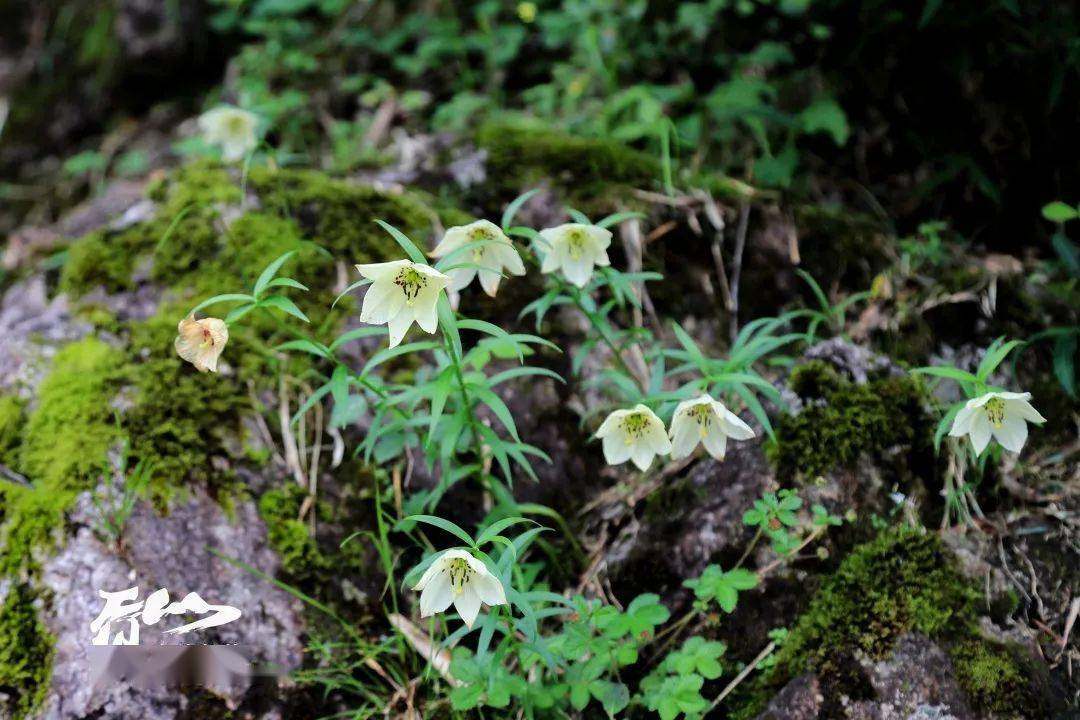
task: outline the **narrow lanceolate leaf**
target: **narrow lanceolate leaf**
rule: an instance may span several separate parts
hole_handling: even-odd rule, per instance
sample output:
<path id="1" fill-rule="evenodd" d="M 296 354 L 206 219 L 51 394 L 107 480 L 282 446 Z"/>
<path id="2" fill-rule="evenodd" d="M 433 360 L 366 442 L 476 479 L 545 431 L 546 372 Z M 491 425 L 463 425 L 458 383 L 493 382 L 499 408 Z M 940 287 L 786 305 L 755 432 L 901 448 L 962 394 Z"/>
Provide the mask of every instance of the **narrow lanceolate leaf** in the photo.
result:
<path id="1" fill-rule="evenodd" d="M 972 374 L 952 367 L 944 366 L 930 366 L 912 369 L 912 374 L 923 375 L 928 375 L 950 379 L 965 383 L 975 383 L 979 382 L 978 378 Z"/>
<path id="2" fill-rule="evenodd" d="M 189 315 L 193 314 L 211 305 L 221 302 L 245 302 L 247 303 L 254 302 L 255 298 L 251 295 L 230 293 L 232 294 L 222 294 L 214 296 L 203 301 L 190 310 Z"/>
<path id="3" fill-rule="evenodd" d="M 527 201 L 540 192 L 541 188 L 536 188 L 520 195 L 508 204 L 501 217 L 500 224 L 504 232 L 508 232 L 512 226 L 513 220 L 519 210 Z"/>
<path id="4" fill-rule="evenodd" d="M 449 301 L 445 293 L 441 293 L 439 297 L 436 306 L 439 322 L 443 332 L 455 354 L 455 358 L 460 359 L 463 357 L 463 352 L 458 323 L 454 313 L 450 306 Z"/>
<path id="5" fill-rule="evenodd" d="M 396 228 L 386 222 L 377 219 L 375 222 L 392 236 L 409 256 L 412 261 L 416 263 L 425 264 L 426 260 L 425 256 L 413 241 Z"/>
<path id="6" fill-rule="evenodd" d="M 225 325 L 230 325 L 236 322 L 258 307 L 258 305 L 254 303 L 248 303 L 235 308 L 228 313 L 224 319 Z"/>
<path id="7" fill-rule="evenodd" d="M 933 441 L 935 452 L 939 451 L 941 442 L 945 435 L 950 430 L 956 416 L 966 403 L 965 401 L 961 401 L 952 406 L 941 420 L 936 429 Z"/>
<path id="8" fill-rule="evenodd" d="M 515 440 L 519 440 L 515 423 L 512 414 L 501 398 L 487 388 L 473 385 L 470 389 L 484 404 L 488 406 L 510 433 Z"/>
<path id="9" fill-rule="evenodd" d="M 329 349 L 332 353 L 342 346 L 352 341 L 368 337 L 387 335 L 387 328 L 383 326 L 377 326 L 375 327 L 366 327 L 356 328 L 345 332 L 340 335 L 330 344 Z"/>
<path id="10" fill-rule="evenodd" d="M 267 288 L 278 287 L 288 287 L 305 291 L 309 291 L 309 288 L 301 283 L 291 278 L 285 277 L 278 277 L 280 278 L 275 278 L 268 283 Z"/>
<path id="11" fill-rule="evenodd" d="M 635 219 L 643 219 L 647 216 L 639 212 L 619 212 L 607 216 L 596 223 L 596 227 L 607 228 L 628 220 Z"/>
<path id="12" fill-rule="evenodd" d="M 270 282 L 275 276 L 284 263 L 296 253 L 296 249 L 285 253 L 269 264 L 262 272 L 257 280 L 253 289 L 253 293 L 257 298 L 264 289 L 268 287 Z"/>
<path id="13" fill-rule="evenodd" d="M 305 339 L 299 339 L 283 343 L 273 348 L 278 351 L 297 351 L 309 353 L 316 356 L 326 358 L 330 358 L 330 351 L 324 346 L 319 343 Z"/>
<path id="14" fill-rule="evenodd" d="M 1007 342 L 1001 343 L 999 338 L 991 347 L 987 352 L 982 361 L 977 369 L 976 374 L 978 380 L 984 382 L 997 368 L 1004 360 L 1012 350 L 1021 345 L 1026 344 L 1021 340 L 1014 340 Z"/>
<path id="15" fill-rule="evenodd" d="M 458 538 L 464 543 L 470 547 L 476 548 L 476 544 L 468 533 L 451 521 L 436 516 L 426 515 L 411 515 L 400 520 L 398 525 L 409 521 L 423 523 L 442 529 Z"/>
<path id="16" fill-rule="evenodd" d="M 510 517 L 496 522 L 486 528 L 476 539 L 476 545 L 481 546 L 490 541 L 496 536 L 500 535 L 506 528 L 523 523 L 539 524 L 534 521 L 527 518 L 519 517 Z"/>
<path id="17" fill-rule="evenodd" d="M 405 344 L 392 348 L 386 348 L 375 353 L 361 371 L 360 376 L 363 377 L 370 373 L 374 368 L 391 359 L 410 353 L 431 350 L 438 348 L 441 344 L 431 341 L 420 341 Z"/>
<path id="18" fill-rule="evenodd" d="M 373 283 L 373 279 L 365 278 L 351 284 L 336 297 L 331 306 L 332 310 L 340 300 L 354 290 L 369 284 Z"/>
<path id="19" fill-rule="evenodd" d="M 565 383 L 564 377 L 546 368 L 530 366 L 522 366 L 504 371 L 491 376 L 487 381 L 488 387 L 494 387 L 501 383 L 520 377 L 531 376 L 543 376 L 551 378 L 561 383 Z"/>
<path id="20" fill-rule="evenodd" d="M 276 308 L 282 310 L 292 316 L 306 323 L 311 322 L 308 318 L 295 304 L 291 299 L 280 295 L 273 295 L 259 301 L 260 306 Z"/>

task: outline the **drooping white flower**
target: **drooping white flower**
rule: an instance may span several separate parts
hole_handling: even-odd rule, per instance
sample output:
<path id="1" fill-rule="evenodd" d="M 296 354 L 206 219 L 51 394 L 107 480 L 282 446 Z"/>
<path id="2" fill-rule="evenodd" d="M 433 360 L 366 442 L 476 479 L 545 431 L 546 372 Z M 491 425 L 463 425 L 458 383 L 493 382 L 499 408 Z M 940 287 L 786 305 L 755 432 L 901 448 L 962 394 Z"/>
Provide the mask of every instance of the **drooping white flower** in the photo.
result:
<path id="1" fill-rule="evenodd" d="M 723 403 L 715 400 L 708 394 L 704 394 L 697 398 L 681 402 L 676 408 L 671 425 L 670 434 L 672 441 L 672 458 L 676 459 L 688 456 L 701 442 L 711 456 L 718 460 L 724 460 L 728 436 L 739 441 L 754 437 L 754 431 L 736 415 L 726 408 Z"/>
<path id="2" fill-rule="evenodd" d="M 596 433 L 595 437 L 602 439 L 605 458 L 608 464 L 613 465 L 621 464 L 629 459 L 642 471 L 647 470 L 656 455 L 663 455 L 671 452 L 672 446 L 669 440 L 663 423 L 653 411 L 643 404 L 639 404 L 632 409 L 615 411 L 608 415 Z"/>
<path id="3" fill-rule="evenodd" d="M 541 269 L 542 273 L 551 273 L 561 269 L 564 276 L 569 282 L 580 288 L 584 287 L 591 277 L 595 266 L 607 266 L 611 264 L 606 251 L 611 242 L 612 234 L 608 229 L 586 224 L 570 223 L 539 231 L 542 238 L 549 243 L 550 248 L 544 258 Z"/>
<path id="4" fill-rule="evenodd" d="M 221 147 L 223 159 L 227 162 L 234 162 L 243 158 L 258 145 L 258 138 L 256 133 L 259 117 L 253 113 L 232 106 L 224 105 L 207 111 L 199 117 L 198 122 L 204 138 L 207 142 Z"/>
<path id="5" fill-rule="evenodd" d="M 426 333 L 435 333 L 438 323 L 436 306 L 440 294 L 450 282 L 450 278 L 430 266 L 405 260 L 391 262 L 355 265 L 363 277 L 374 281 L 364 298 L 360 318 L 362 322 L 388 325 L 391 349 L 399 344 L 414 320 Z"/>
<path id="6" fill-rule="evenodd" d="M 949 435 L 953 437 L 970 436 L 976 455 L 980 455 L 989 443 L 991 436 L 1010 452 L 1019 453 L 1026 441 L 1028 433 L 1027 422 L 1042 423 L 1046 420 L 1029 402 L 1031 393 L 1003 392 L 989 392 L 979 397 L 969 400 L 954 419 Z"/>
<path id="7" fill-rule="evenodd" d="M 471 253 L 466 253 L 454 262 L 470 262 L 486 269 L 482 270 L 472 267 L 455 268 L 447 272 L 451 279 L 450 289 L 456 291 L 463 289 L 479 274 L 480 285 L 488 295 L 495 297 L 503 269 L 515 276 L 525 275 L 525 268 L 520 256 L 510 240 L 497 225 L 487 220 L 479 220 L 467 225 L 449 228 L 431 254 L 435 257 L 442 257 L 469 243 L 486 241 L 486 244 L 476 246 Z"/>
<path id="8" fill-rule="evenodd" d="M 467 626 L 472 627 L 483 603 L 492 606 L 507 604 L 504 589 L 498 578 L 488 571 L 484 563 L 467 551 L 460 549 L 451 549 L 443 552 L 428 568 L 413 589 L 421 592 L 420 601 L 421 617 L 427 617 L 445 611 L 452 603 Z"/>
<path id="9" fill-rule="evenodd" d="M 201 372 L 216 372 L 218 359 L 228 341 L 228 328 L 223 320 L 210 317 L 198 320 L 192 314 L 178 323 L 178 335 L 174 341 L 174 347 L 182 359 L 193 364 Z"/>

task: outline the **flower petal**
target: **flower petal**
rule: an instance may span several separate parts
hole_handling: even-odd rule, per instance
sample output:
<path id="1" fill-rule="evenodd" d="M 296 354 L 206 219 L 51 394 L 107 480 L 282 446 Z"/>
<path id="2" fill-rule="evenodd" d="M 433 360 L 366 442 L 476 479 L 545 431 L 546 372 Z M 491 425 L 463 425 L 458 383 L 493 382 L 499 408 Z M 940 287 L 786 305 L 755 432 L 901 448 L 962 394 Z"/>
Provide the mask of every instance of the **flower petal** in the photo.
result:
<path id="1" fill-rule="evenodd" d="M 436 577 L 424 587 L 420 599 L 421 617 L 428 617 L 437 613 L 444 612 L 454 600 L 454 594 L 448 574 L 442 573 Z"/>
<path id="2" fill-rule="evenodd" d="M 603 450 L 606 462 L 610 465 L 617 465 L 626 462 L 631 456 L 631 445 L 627 443 L 624 436 L 620 433 L 613 432 L 603 437 Z"/>
<path id="3" fill-rule="evenodd" d="M 475 587 L 474 583 L 467 583 L 460 594 L 454 600 L 454 605 L 467 627 L 472 628 L 481 607 L 481 599 Z"/>
<path id="4" fill-rule="evenodd" d="M 985 413 L 980 412 L 976 416 L 971 424 L 969 433 L 975 452 L 977 456 L 982 454 L 988 444 L 991 437 L 991 428 L 990 423 Z"/>
<path id="5" fill-rule="evenodd" d="M 392 348 L 397 346 L 402 340 L 413 321 L 414 315 L 408 308 L 405 308 L 390 317 L 388 322 L 389 336 L 389 347 Z"/>
<path id="6" fill-rule="evenodd" d="M 992 426 L 991 430 L 994 437 L 1005 449 L 1018 454 L 1027 440 L 1028 433 L 1027 423 L 1020 416 L 1006 414 L 1000 426 Z"/>
<path id="7" fill-rule="evenodd" d="M 1006 400 L 1006 414 L 1015 414 L 1020 417 L 1029 422 L 1038 423 L 1042 423 L 1047 420 L 1027 401 L 1027 398 L 1017 398 L 1015 399 Z M 1029 393 L 1022 394 L 1030 397 Z"/>

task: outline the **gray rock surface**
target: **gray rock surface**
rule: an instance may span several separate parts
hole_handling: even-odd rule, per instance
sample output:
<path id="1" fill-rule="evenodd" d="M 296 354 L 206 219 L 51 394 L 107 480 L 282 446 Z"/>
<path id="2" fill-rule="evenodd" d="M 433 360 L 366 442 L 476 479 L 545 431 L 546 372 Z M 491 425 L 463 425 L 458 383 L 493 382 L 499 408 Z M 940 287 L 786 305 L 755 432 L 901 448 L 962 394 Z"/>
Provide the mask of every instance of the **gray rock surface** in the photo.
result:
<path id="1" fill-rule="evenodd" d="M 145 503 L 139 503 L 125 527 L 125 553 L 103 544 L 93 527 L 98 513 L 88 494 L 82 497 L 72 519 L 81 524 L 62 551 L 43 564 L 42 585 L 51 592 L 51 604 L 41 618 L 58 639 L 51 684 L 43 716 L 52 720 L 84 717 L 98 713 L 117 720 L 177 717 L 189 703 L 184 693 L 164 687 L 134 688 L 123 682 L 100 681 L 96 688 L 88 657 L 91 635 L 89 626 L 104 606 L 98 590 L 114 592 L 138 585 L 140 601 L 159 588 L 166 588 L 173 602 L 194 591 L 208 603 L 232 605 L 243 613 L 232 623 L 182 637 L 163 634 L 163 630 L 183 623 L 168 617 L 154 625 L 141 625 L 140 642 L 145 646 L 193 643 L 240 645 L 246 658 L 259 664 L 273 664 L 286 670 L 298 667 L 302 660 L 303 604 L 289 594 L 212 554 L 211 549 L 246 562 L 271 576 L 278 570 L 278 558 L 267 545 L 265 526 L 252 502 L 237 503 L 232 519 L 203 490 L 193 489 L 189 500 L 177 504 L 166 517 L 159 516 Z M 230 684 L 213 688 L 229 707 L 237 707 L 249 682 L 234 678 Z"/>

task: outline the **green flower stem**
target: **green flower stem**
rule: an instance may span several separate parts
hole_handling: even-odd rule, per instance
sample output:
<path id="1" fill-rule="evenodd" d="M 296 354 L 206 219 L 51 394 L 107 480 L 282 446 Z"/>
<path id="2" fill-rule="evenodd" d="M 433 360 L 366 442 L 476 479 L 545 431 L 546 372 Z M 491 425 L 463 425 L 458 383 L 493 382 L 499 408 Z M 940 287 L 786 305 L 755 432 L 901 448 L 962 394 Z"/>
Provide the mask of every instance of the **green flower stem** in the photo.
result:
<path id="1" fill-rule="evenodd" d="M 646 389 L 642 381 L 623 359 L 622 354 L 608 335 L 604 326 L 594 314 L 585 308 L 582 298 L 582 291 L 575 287 L 564 283 L 564 287 L 574 302 L 577 308 L 585 315 L 604 343 L 610 350 L 615 360 L 626 375 L 633 380 L 641 392 L 645 393 Z"/>

